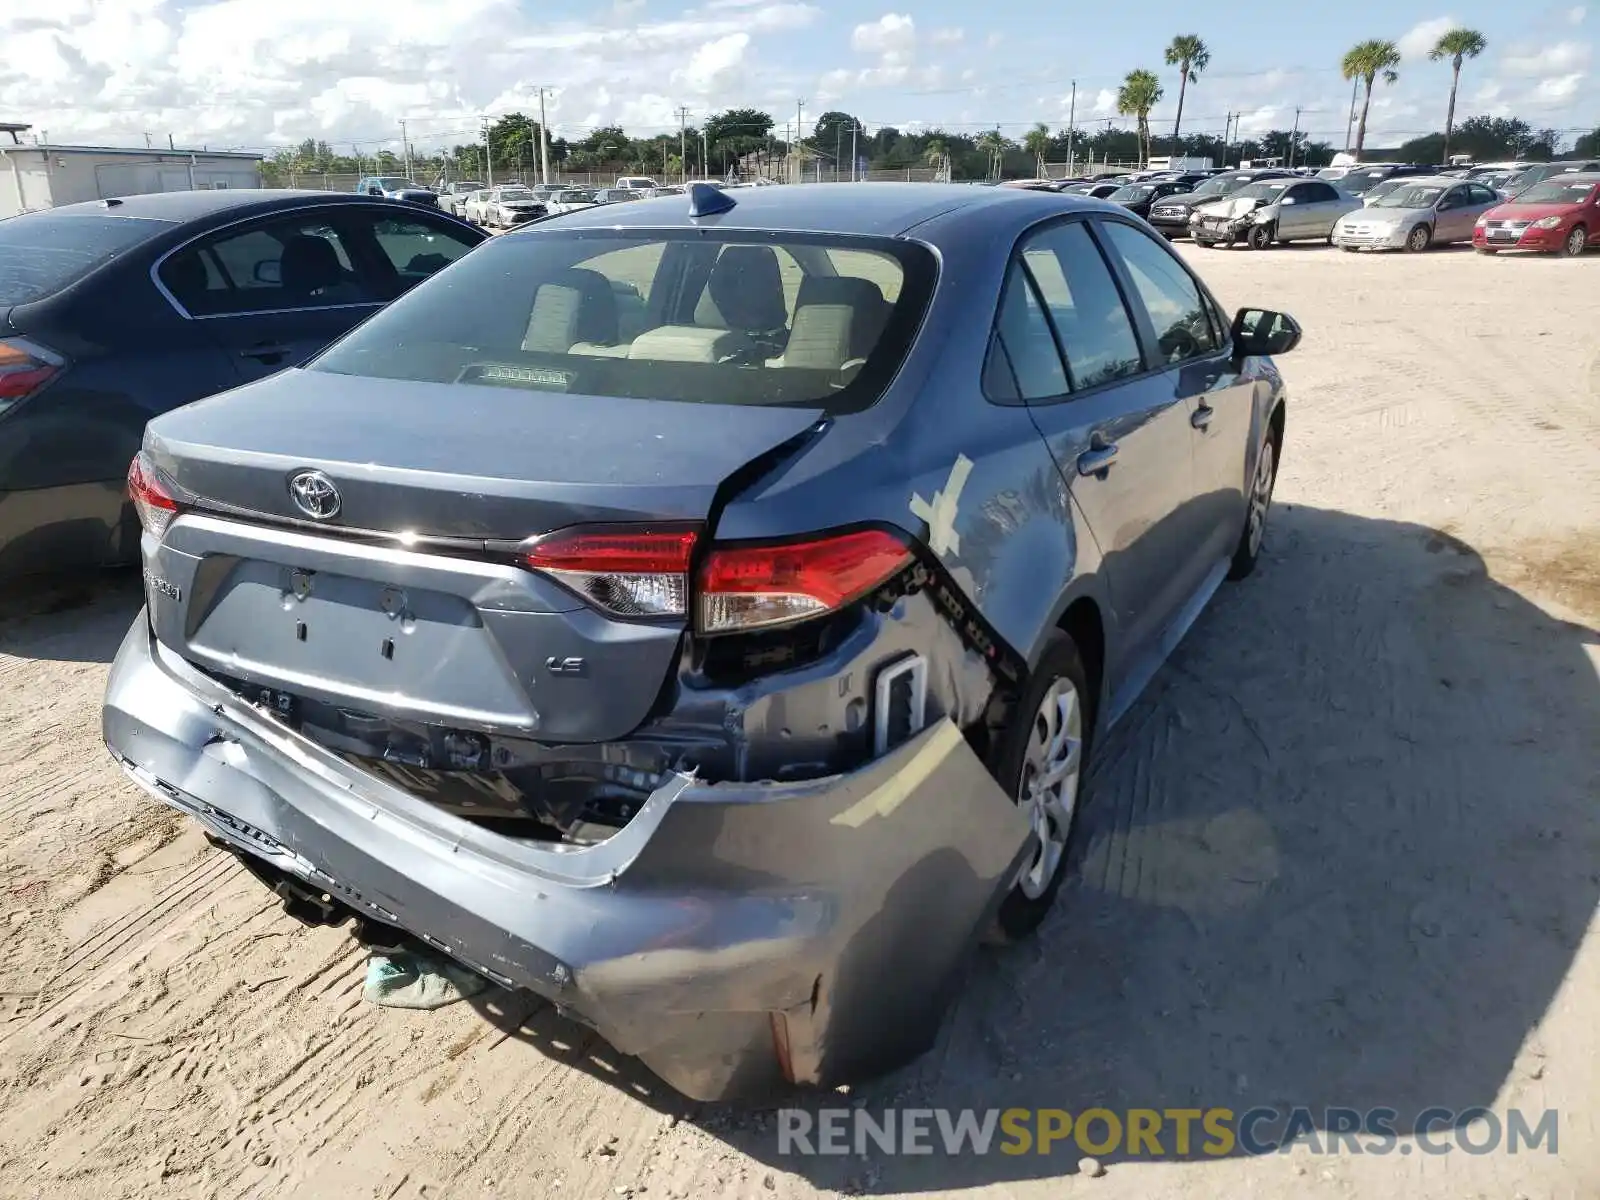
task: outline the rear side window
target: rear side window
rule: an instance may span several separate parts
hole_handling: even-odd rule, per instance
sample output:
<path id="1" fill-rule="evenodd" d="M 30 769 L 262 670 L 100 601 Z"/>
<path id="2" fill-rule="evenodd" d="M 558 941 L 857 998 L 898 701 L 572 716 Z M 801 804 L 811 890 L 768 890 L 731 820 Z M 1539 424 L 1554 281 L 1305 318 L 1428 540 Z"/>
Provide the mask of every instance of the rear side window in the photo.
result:
<path id="1" fill-rule="evenodd" d="M 0 309 L 37 301 L 60 292 L 126 250 L 171 228 L 170 222 L 121 217 L 40 212 L 0 220 Z"/>
<path id="2" fill-rule="evenodd" d="M 905 241 L 828 235 L 552 228 L 489 241 L 375 316 L 316 359 L 310 369 L 359 376 L 608 396 L 750 405 L 794 405 L 847 413 L 873 403 L 906 357 L 935 284 L 937 265 L 928 249 Z M 833 251 L 850 251 L 848 274 L 835 265 Z"/>

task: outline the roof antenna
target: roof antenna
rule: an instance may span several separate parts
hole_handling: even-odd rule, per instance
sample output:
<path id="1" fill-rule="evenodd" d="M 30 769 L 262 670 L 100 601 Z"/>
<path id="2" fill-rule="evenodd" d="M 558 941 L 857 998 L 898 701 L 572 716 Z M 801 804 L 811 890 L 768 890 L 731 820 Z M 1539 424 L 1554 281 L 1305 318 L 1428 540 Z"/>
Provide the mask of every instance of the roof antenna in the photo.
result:
<path id="1" fill-rule="evenodd" d="M 694 182 L 689 185 L 690 216 L 694 218 L 715 215 L 729 211 L 736 206 L 737 200 L 727 192 L 705 182 Z"/>

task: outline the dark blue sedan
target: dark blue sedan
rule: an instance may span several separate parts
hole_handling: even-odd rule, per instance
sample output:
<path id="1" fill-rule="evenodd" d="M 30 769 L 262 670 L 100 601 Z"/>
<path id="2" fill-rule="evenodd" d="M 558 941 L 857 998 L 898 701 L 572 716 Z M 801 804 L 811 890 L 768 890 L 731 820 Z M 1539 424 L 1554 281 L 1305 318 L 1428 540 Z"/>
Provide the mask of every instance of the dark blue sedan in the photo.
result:
<path id="1" fill-rule="evenodd" d="M 1254 308 L 1230 317 L 1166 241 L 1119 205 L 1021 189 L 903 184 L 819 184 L 690 194 L 587 209 L 497 238 L 395 303 L 307 364 L 153 420 L 128 478 L 142 521 L 147 603 L 112 665 L 102 715 L 107 745 L 149 795 L 196 817 L 308 920 L 399 926 L 500 984 L 548 997 L 697 1099 L 854 1081 L 928 1047 L 968 949 L 985 932 L 1017 940 L 1036 930 L 1061 891 L 1091 753 L 1222 584 L 1255 569 L 1285 433 L 1285 391 L 1273 359 L 1301 336 L 1287 315 Z"/>
<path id="2" fill-rule="evenodd" d="M 484 240 L 483 232 L 443 214 L 396 202 L 319 192 L 234 190 L 163 193 L 72 205 L 0 220 L 0 583 L 27 575 L 133 562 L 138 552 L 138 528 L 126 499 L 125 474 L 149 417 L 303 361 L 389 301 Z"/>

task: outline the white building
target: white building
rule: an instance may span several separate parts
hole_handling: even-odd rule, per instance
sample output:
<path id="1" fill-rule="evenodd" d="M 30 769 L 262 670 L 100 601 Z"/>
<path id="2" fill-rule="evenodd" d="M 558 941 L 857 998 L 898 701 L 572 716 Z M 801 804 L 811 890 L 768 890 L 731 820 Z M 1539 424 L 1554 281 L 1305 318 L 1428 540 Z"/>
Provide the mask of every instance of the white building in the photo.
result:
<path id="1" fill-rule="evenodd" d="M 251 153 L 25 144 L 20 136 L 32 126 L 0 123 L 0 218 L 72 203 L 154 192 L 230 188 L 259 188 L 261 184 L 261 155 Z"/>

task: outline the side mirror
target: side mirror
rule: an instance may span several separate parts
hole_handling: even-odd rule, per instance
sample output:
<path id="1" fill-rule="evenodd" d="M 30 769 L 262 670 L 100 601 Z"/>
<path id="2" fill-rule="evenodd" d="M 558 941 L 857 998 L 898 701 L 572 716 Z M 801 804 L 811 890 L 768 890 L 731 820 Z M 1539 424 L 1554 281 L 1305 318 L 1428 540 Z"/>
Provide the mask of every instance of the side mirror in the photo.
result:
<path id="1" fill-rule="evenodd" d="M 256 263 L 252 272 L 255 282 L 270 285 L 279 285 L 281 281 L 281 263 L 277 260 L 263 260 Z"/>
<path id="2" fill-rule="evenodd" d="M 1288 206 L 1295 205 L 1297 202 L 1295 198 L 1289 197 L 1284 197 L 1279 203 L 1283 206 Z"/>
<path id="3" fill-rule="evenodd" d="M 367 194 L 370 196 L 374 196 L 381 197 L 383 194 L 382 188 L 375 186 L 370 186 L 367 190 Z"/>
<path id="4" fill-rule="evenodd" d="M 1237 355 L 1241 357 L 1274 356 L 1288 353 L 1298 345 L 1302 336 L 1302 329 L 1290 315 L 1278 311 L 1243 308 L 1237 311 L 1232 327 L 1232 333 Z"/>

